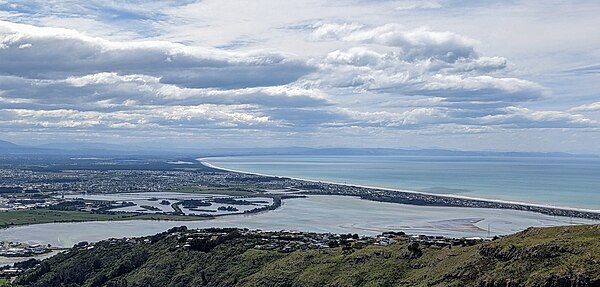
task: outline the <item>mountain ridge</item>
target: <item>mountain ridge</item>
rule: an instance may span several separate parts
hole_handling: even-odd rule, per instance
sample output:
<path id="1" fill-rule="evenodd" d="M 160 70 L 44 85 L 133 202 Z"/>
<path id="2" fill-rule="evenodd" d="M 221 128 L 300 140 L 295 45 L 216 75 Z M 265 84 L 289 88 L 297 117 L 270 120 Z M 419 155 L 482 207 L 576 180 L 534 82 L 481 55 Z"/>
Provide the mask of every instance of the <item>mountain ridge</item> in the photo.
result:
<path id="1" fill-rule="evenodd" d="M 142 155 L 146 154 L 151 155 L 159 154 L 168 155 L 195 155 L 199 157 L 228 156 L 288 155 L 359 156 L 465 156 L 489 156 L 514 157 L 600 157 L 600 155 L 588 154 L 575 154 L 563 152 L 521 152 L 499 151 L 467 151 L 436 148 L 436 149 L 427 148 L 419 149 L 413 148 L 409 149 L 397 148 L 325 148 L 291 147 L 255 148 L 173 148 L 165 149 L 102 143 L 51 143 L 34 146 L 18 145 L 8 141 L 0 140 L 0 154 L 65 155 L 120 155 L 135 154 Z"/>
<path id="2" fill-rule="evenodd" d="M 454 241 L 450 245 L 437 243 L 439 239 L 416 242 L 410 237 L 397 232 L 384 234 L 376 239 L 361 238 L 356 235 L 340 235 L 294 232 L 251 232 L 234 228 L 195 230 L 180 227 L 152 236 L 137 238 L 111 239 L 95 243 L 80 242 L 74 249 L 50 258 L 18 277 L 16 282 L 25 286 L 130 286 L 339 286 L 476 286 L 481 287 L 528 286 L 600 286 L 600 225 L 582 225 L 542 228 L 533 228 L 489 242 L 473 243 L 466 239 Z M 315 240 L 325 242 L 326 246 L 311 247 Z"/>
<path id="3" fill-rule="evenodd" d="M 0 140 L 0 148 L 4 148 L 17 147 L 17 145 L 13 143 L 8 141 Z"/>

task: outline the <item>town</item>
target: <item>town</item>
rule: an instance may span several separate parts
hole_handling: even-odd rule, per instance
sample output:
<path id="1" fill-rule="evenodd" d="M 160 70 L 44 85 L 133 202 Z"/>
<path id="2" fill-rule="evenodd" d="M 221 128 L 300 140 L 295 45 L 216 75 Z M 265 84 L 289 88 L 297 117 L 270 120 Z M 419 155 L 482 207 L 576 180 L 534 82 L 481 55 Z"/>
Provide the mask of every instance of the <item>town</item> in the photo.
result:
<path id="1" fill-rule="evenodd" d="M 52 245 L 44 246 L 37 244 L 29 244 L 17 242 L 7 241 L 0 241 L 0 256 L 9 257 L 27 257 L 31 256 L 44 254 L 50 252 L 54 249 L 50 246 Z"/>
<path id="2" fill-rule="evenodd" d="M 61 251 L 65 254 L 119 245 L 123 245 L 133 249 L 138 245 L 149 245 L 161 242 L 168 242 L 170 252 L 185 251 L 193 251 L 208 252 L 219 245 L 226 243 L 239 244 L 244 250 L 251 249 L 289 253 L 302 250 L 339 248 L 343 251 L 362 249 L 371 246 L 388 246 L 402 242 L 409 244 L 406 255 L 407 259 L 421 257 L 423 248 L 452 248 L 452 246 L 469 246 L 498 239 L 499 238 L 449 238 L 441 236 L 407 235 L 403 232 L 385 232 L 376 236 L 360 236 L 356 234 L 338 234 L 305 232 L 285 230 L 279 231 L 269 231 L 228 228 L 189 229 L 185 226 L 171 228 L 164 232 L 151 236 L 137 238 L 133 237 L 113 238 L 97 242 L 79 242 L 71 248 Z M 0 277 L 13 277 L 40 263 L 37 259 L 29 259 L 26 264 L 20 263 L 9 266 L 0 267 Z M 29 250 L 35 254 L 50 252 L 51 248 L 37 245 L 28 246 L 24 244 L 4 242 L 3 246 L 13 246 L 12 249 Z"/>

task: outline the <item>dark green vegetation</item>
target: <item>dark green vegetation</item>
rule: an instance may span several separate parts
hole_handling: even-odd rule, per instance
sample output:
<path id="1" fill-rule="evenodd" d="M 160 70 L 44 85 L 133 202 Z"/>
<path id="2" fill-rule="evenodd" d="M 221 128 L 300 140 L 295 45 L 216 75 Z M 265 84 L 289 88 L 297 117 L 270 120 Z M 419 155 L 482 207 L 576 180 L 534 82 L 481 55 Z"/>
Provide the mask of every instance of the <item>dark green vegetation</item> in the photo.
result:
<path id="1" fill-rule="evenodd" d="M 176 228 L 161 234 L 135 240 L 107 240 L 90 247 L 84 245 L 49 259 L 17 278 L 16 283 L 28 286 L 600 286 L 600 225 L 566 227 L 534 228 L 494 241 L 471 246 L 431 247 L 409 241 L 407 236 L 396 236 L 397 243 L 387 246 L 354 243 L 326 249 L 297 248 L 288 253 L 282 248 L 270 250 L 259 249 L 256 243 L 281 240 L 286 234 L 257 239 L 256 234 L 233 229 L 206 231 L 199 237 L 197 231 Z"/>
<path id="2" fill-rule="evenodd" d="M 68 211 L 41 209 L 24 210 L 0 212 L 0 228 L 4 228 L 17 225 L 22 225 L 46 223 L 59 222 L 71 222 L 94 221 L 129 220 L 180 220 L 185 221 L 206 219 L 208 217 L 192 216 L 185 216 L 161 214 L 120 213 L 96 213 L 80 211 Z"/>

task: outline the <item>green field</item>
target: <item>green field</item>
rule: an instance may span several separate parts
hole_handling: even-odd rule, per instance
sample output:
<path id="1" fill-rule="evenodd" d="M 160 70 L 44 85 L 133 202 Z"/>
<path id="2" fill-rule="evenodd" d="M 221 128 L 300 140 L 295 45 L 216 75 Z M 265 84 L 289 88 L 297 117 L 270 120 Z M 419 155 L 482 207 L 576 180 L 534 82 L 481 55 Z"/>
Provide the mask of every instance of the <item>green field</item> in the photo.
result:
<path id="1" fill-rule="evenodd" d="M 39 224 L 43 223 L 62 222 L 102 221 L 123 220 L 164 220 L 187 221 L 208 219 L 206 217 L 192 216 L 184 216 L 160 214 L 145 214 L 131 213 L 109 214 L 103 214 L 79 211 L 59 211 L 43 209 L 37 209 L 35 210 L 24 210 L 0 212 L 0 228 L 4 228 L 18 225 Z"/>

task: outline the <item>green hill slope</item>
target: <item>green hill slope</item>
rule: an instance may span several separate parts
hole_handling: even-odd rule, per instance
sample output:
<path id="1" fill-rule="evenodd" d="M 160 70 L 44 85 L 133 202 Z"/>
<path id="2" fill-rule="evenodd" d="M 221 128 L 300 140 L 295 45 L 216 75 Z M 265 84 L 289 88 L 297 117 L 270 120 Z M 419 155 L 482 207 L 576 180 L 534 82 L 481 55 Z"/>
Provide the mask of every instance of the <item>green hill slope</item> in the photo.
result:
<path id="1" fill-rule="evenodd" d="M 437 247 L 409 241 L 408 236 L 394 236 L 395 243 L 386 246 L 376 245 L 377 240 L 314 234 L 278 233 L 262 233 L 231 229 L 196 230 L 175 229 L 151 237 L 125 240 L 110 240 L 75 248 L 68 253 L 56 255 L 20 276 L 16 282 L 26 286 L 600 286 L 600 225 L 579 226 L 546 228 L 534 228 L 494 241 L 465 246 L 456 241 L 454 246 Z M 334 248 L 322 248 L 327 244 Z"/>

